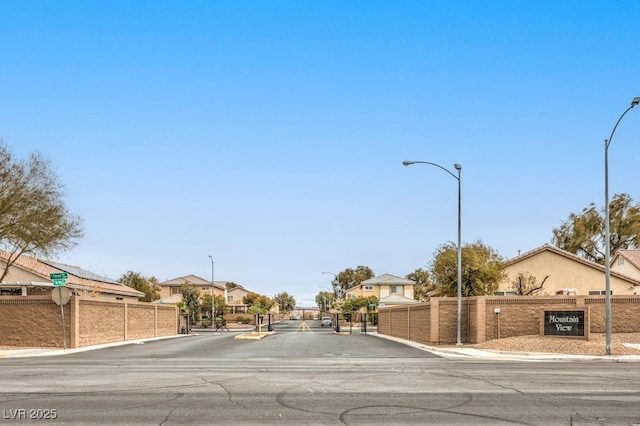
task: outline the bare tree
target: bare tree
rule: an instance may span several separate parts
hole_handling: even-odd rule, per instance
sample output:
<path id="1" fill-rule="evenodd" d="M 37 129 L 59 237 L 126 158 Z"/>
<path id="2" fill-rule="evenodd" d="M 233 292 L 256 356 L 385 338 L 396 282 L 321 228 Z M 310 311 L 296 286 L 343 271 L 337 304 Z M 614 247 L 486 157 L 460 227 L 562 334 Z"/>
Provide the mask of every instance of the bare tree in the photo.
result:
<path id="1" fill-rule="evenodd" d="M 5 252 L 2 259 L 5 263 L 4 269 L 0 271 L 0 281 L 4 280 L 10 268 L 22 254 L 43 255 L 50 255 L 60 250 L 66 250 L 76 245 L 78 239 L 84 236 L 80 217 L 69 213 L 63 200 L 64 188 L 59 182 L 50 162 L 38 153 L 32 153 L 27 161 L 16 159 L 5 144 L 0 141 L 0 246 Z"/>
<path id="2" fill-rule="evenodd" d="M 516 292 L 517 295 L 522 296 L 533 296 L 542 291 L 545 282 L 550 276 L 546 276 L 540 283 L 537 283 L 537 278 L 532 274 L 528 272 L 519 272 L 512 282 L 512 287 Z"/>

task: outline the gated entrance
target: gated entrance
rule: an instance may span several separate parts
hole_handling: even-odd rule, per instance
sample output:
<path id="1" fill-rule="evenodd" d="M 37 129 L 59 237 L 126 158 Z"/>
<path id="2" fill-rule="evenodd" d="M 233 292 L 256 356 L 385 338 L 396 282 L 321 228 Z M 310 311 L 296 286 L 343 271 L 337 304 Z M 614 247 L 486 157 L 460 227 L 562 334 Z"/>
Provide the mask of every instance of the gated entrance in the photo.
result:
<path id="1" fill-rule="evenodd" d="M 262 320 L 262 329 L 265 330 L 279 332 L 335 332 L 352 334 L 355 321 L 359 323 L 355 327 L 360 327 L 359 314 L 325 313 L 321 316 L 311 315 L 298 316 L 294 315 L 281 319 L 269 318 L 265 315 Z"/>

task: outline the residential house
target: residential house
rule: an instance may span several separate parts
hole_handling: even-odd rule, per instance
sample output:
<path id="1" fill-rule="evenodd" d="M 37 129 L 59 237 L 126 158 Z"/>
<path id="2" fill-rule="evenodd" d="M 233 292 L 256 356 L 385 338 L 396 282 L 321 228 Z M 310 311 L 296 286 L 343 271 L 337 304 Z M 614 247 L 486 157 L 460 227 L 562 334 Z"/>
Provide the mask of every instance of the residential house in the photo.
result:
<path id="1" fill-rule="evenodd" d="M 161 299 L 156 303 L 177 304 L 182 300 L 182 295 L 181 288 L 185 285 L 192 285 L 197 288 L 200 292 L 201 297 L 205 295 L 214 293 L 216 297 L 220 296 L 224 297 L 226 289 L 226 282 L 222 281 L 214 281 L 213 286 L 211 281 L 206 280 L 194 275 L 186 275 L 188 276 L 179 277 L 159 283 L 161 289 L 160 293 Z"/>
<path id="2" fill-rule="evenodd" d="M 520 273 L 530 274 L 535 277 L 537 283 L 545 283 L 539 295 L 569 294 L 584 295 L 605 295 L 605 267 L 551 245 L 546 244 L 542 246 L 506 261 L 506 278 L 500 283 L 497 295 L 516 295 L 513 284 Z M 636 268 L 635 278 L 632 269 L 625 266 L 631 257 L 621 254 L 621 258 L 616 255 L 615 259 L 623 259 L 616 270 L 612 267 L 610 285 L 612 295 L 632 295 L 640 292 L 640 272 Z"/>
<path id="3" fill-rule="evenodd" d="M 9 269 L 8 274 L 0 284 L 0 296 L 25 296 L 50 294 L 54 287 L 49 274 L 56 273 L 67 273 L 66 286 L 75 296 L 88 297 L 100 300 L 138 301 L 139 298 L 144 297 L 144 293 L 127 286 L 107 277 L 85 270 L 80 267 L 24 255 L 21 255 Z M 0 267 L 5 268 L 9 254 L 0 250 Z"/>
<path id="4" fill-rule="evenodd" d="M 640 250 L 618 250 L 613 256 L 610 266 L 610 270 L 631 277 L 640 281 Z M 634 294 L 640 294 L 640 288 L 634 290 Z"/>
<path id="5" fill-rule="evenodd" d="M 229 309 L 229 313 L 233 314 L 240 313 L 248 313 L 248 305 L 244 304 L 244 297 L 246 297 L 248 293 L 246 289 L 239 285 L 227 290 L 227 304 Z"/>
<path id="6" fill-rule="evenodd" d="M 361 296 L 366 297 L 375 296 L 379 299 L 379 307 L 419 303 L 414 298 L 414 281 L 388 274 L 384 274 L 379 276 L 363 281 L 359 285 L 345 291 L 345 298 L 351 298 Z"/>

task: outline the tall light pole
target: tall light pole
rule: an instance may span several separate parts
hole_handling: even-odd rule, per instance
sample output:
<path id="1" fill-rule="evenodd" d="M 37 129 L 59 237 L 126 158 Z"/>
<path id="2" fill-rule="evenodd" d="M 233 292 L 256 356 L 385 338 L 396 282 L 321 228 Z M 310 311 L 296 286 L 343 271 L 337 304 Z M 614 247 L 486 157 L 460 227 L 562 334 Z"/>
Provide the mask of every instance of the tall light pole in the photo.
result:
<path id="1" fill-rule="evenodd" d="M 457 163 L 453 165 L 456 171 L 457 169 L 457 176 L 447 168 L 435 163 L 424 161 L 403 161 L 402 165 L 407 166 L 415 164 L 425 164 L 434 166 L 442 169 L 458 181 L 458 203 L 457 246 L 457 341 L 456 345 L 462 345 L 461 336 L 461 323 L 462 301 L 462 258 L 461 235 L 461 165 Z"/>
<path id="2" fill-rule="evenodd" d="M 212 294 L 212 322 L 211 326 L 215 331 L 215 294 L 214 273 L 214 261 L 211 255 L 207 256 L 210 258 L 211 262 L 211 272 Z"/>
<path id="3" fill-rule="evenodd" d="M 614 126 L 609 139 L 605 139 L 604 144 L 605 152 L 604 157 L 605 161 L 605 165 L 604 169 L 605 173 L 605 309 L 606 339 L 605 348 L 607 356 L 611 354 L 611 301 L 610 278 L 610 221 L 609 217 L 610 211 L 609 204 L 608 181 L 608 149 L 616 129 L 624 116 L 634 107 L 640 103 L 640 97 L 634 97 L 630 105 L 621 115 Z"/>

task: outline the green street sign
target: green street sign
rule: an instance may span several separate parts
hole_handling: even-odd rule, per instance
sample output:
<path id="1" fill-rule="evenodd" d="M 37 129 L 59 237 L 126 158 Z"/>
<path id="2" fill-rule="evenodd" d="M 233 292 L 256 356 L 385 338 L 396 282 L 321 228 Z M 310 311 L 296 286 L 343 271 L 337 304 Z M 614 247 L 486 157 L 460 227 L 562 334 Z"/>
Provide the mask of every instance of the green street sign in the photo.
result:
<path id="1" fill-rule="evenodd" d="M 53 285 L 57 287 L 65 286 L 68 275 L 65 271 L 61 273 L 51 273 L 49 278 L 53 281 Z"/>
<path id="2" fill-rule="evenodd" d="M 50 279 L 53 280 L 65 280 L 69 277 L 68 276 L 67 272 L 62 272 L 60 273 L 51 273 L 50 275 Z"/>
<path id="3" fill-rule="evenodd" d="M 376 304 L 375 303 L 371 303 L 370 302 L 369 307 L 374 308 L 376 307 Z"/>

